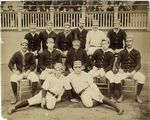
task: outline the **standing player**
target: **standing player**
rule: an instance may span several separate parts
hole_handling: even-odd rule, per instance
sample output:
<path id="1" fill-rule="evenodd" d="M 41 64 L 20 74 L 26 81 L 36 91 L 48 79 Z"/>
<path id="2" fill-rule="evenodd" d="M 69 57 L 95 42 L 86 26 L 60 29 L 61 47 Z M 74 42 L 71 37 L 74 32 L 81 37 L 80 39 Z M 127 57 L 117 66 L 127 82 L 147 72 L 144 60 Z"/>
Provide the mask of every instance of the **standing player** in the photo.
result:
<path id="1" fill-rule="evenodd" d="M 39 57 L 39 65 L 42 70 L 43 70 L 40 76 L 41 86 L 45 80 L 46 79 L 48 75 L 53 73 L 54 64 L 58 62 L 61 63 L 62 63 L 62 58 L 61 54 L 58 50 L 54 49 L 54 44 L 55 46 L 54 41 L 54 39 L 52 38 L 48 38 L 47 41 L 46 45 L 48 48 L 48 49 L 42 52 Z"/>
<path id="2" fill-rule="evenodd" d="M 94 20 L 92 25 L 93 29 L 87 33 L 86 40 L 86 46 L 85 50 L 87 51 L 88 55 L 92 55 L 95 51 L 96 50 L 100 48 L 101 48 L 101 40 L 107 36 L 103 33 L 103 32 L 98 29 L 99 27 L 99 21 L 98 20 Z"/>
<path id="3" fill-rule="evenodd" d="M 68 52 L 68 49 L 72 47 L 72 43 L 73 37 L 71 33 L 70 27 L 70 23 L 64 23 L 64 32 L 59 32 L 56 38 L 55 43 L 55 48 L 57 48 L 61 53 L 63 57 L 67 57 L 66 56 Z"/>
<path id="4" fill-rule="evenodd" d="M 71 92 L 70 94 L 72 87 L 73 87 L 75 91 L 80 97 L 83 103 L 86 107 L 91 107 L 95 104 L 93 104 L 93 100 L 97 100 L 95 101 L 106 104 L 110 106 L 111 106 L 116 109 L 119 114 L 122 114 L 123 110 L 123 109 L 120 108 L 115 104 L 108 99 L 103 96 L 99 90 L 100 89 L 96 86 L 97 85 L 93 83 L 93 78 L 87 73 L 83 71 L 82 70 L 82 62 L 80 61 L 75 61 L 73 66 L 74 72 L 71 73 L 67 76 L 65 84 L 65 89 L 66 89 L 70 99 L 71 97 L 72 99 Z"/>
<path id="5" fill-rule="evenodd" d="M 119 97 L 118 102 L 122 102 L 124 98 L 122 90 L 121 81 L 122 80 L 129 77 L 129 78 L 133 78 L 133 79 L 138 81 L 137 90 L 135 97 L 135 99 L 136 99 L 138 103 L 142 103 L 142 101 L 139 97 L 141 91 L 145 82 L 145 76 L 140 72 L 139 71 L 141 67 L 141 56 L 139 52 L 140 51 L 138 51 L 133 48 L 133 44 L 134 40 L 133 36 L 129 35 L 128 35 L 126 39 L 126 47 L 127 45 L 126 49 L 125 49 L 120 52 L 119 52 L 116 64 L 116 67 L 119 71 L 116 75 L 115 81 L 118 91 L 120 94 L 120 99 Z"/>
<path id="6" fill-rule="evenodd" d="M 40 40 L 40 44 L 42 40 L 42 47 L 43 51 L 47 50 L 46 40 L 49 38 L 53 38 L 55 42 L 55 40 L 57 35 L 53 30 L 53 23 L 51 21 L 47 21 L 46 26 L 46 30 L 40 32 L 39 34 Z"/>
<path id="7" fill-rule="evenodd" d="M 13 112 L 19 108 L 20 108 L 30 105 L 28 106 L 39 104 L 41 104 L 41 107 L 47 109 L 54 109 L 54 108 L 56 104 L 56 102 L 62 101 L 61 100 L 61 98 L 64 92 L 64 83 L 65 77 L 61 74 L 63 70 L 63 67 L 61 63 L 56 63 L 54 67 L 54 74 L 49 75 L 45 81 L 42 87 L 42 90 L 35 96 L 29 99 L 24 101 L 19 104 L 9 108 L 8 110 L 8 114 L 12 114 Z"/>
<path id="8" fill-rule="evenodd" d="M 73 39 L 76 32 L 78 35 L 78 37 L 81 42 L 81 48 L 84 49 L 85 49 L 86 40 L 86 36 L 88 32 L 85 28 L 84 30 L 85 23 L 85 19 L 81 18 L 80 17 L 79 23 L 79 27 L 72 30 Z"/>
<path id="9" fill-rule="evenodd" d="M 11 104 L 15 104 L 18 100 L 17 93 L 17 81 L 21 80 L 22 79 L 28 79 L 32 81 L 32 95 L 33 97 L 36 90 L 38 81 L 38 76 L 32 71 L 34 71 L 36 67 L 35 58 L 34 60 L 34 55 L 30 52 L 28 50 L 28 40 L 24 39 L 22 40 L 21 41 L 21 50 L 15 53 L 14 54 L 10 60 L 8 65 L 10 69 L 13 73 L 13 74 L 10 79 L 11 83 L 11 86 L 14 94 L 14 98 L 11 102 Z M 16 69 L 15 67 L 16 64 Z"/>
<path id="10" fill-rule="evenodd" d="M 114 54 L 113 53 L 109 51 L 109 45 L 110 43 L 109 38 L 104 38 L 106 39 L 102 39 L 101 43 L 102 47 L 102 49 L 100 49 L 96 50 L 92 56 L 91 55 L 91 60 L 93 67 L 93 68 L 89 73 L 93 78 L 99 76 L 99 77 L 103 77 L 105 76 L 110 82 L 110 95 L 111 101 L 115 102 L 114 95 L 114 90 L 115 84 L 114 79 L 114 75 L 112 71 L 113 66 L 115 58 Z"/>

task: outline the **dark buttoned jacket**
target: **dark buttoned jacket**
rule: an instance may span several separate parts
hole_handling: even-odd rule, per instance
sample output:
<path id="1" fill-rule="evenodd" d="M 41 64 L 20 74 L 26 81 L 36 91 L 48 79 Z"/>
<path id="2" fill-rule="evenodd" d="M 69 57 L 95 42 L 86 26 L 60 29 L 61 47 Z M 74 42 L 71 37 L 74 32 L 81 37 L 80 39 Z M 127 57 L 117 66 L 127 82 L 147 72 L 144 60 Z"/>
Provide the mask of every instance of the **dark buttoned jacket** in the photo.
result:
<path id="1" fill-rule="evenodd" d="M 111 70 L 112 70 L 115 58 L 115 57 L 113 53 L 109 51 L 105 52 L 101 49 L 99 49 L 95 51 L 91 57 L 91 61 L 92 65 L 97 67 L 98 68 L 103 68 L 105 72 L 107 72 Z"/>
<path id="2" fill-rule="evenodd" d="M 125 49 L 121 51 L 118 55 L 116 64 L 116 68 L 119 69 L 120 69 L 120 68 L 124 70 L 124 72 L 132 72 L 134 69 L 136 72 L 140 70 L 141 66 L 141 56 L 139 52 L 140 51 L 138 51 L 134 49 L 129 53 L 127 50 L 128 49 Z"/>

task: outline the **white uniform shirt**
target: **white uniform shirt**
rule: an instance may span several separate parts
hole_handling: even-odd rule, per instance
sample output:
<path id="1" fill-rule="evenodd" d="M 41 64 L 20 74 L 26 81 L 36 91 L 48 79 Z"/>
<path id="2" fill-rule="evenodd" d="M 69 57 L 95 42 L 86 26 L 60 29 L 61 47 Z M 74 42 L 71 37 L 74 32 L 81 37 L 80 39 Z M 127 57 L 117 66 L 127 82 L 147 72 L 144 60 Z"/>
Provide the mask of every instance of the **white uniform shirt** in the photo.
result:
<path id="1" fill-rule="evenodd" d="M 85 72 L 83 70 L 80 75 L 78 75 L 74 72 L 70 73 L 66 78 L 65 87 L 66 90 L 69 90 L 73 88 L 70 86 L 72 85 L 77 94 L 81 92 L 84 88 L 87 88 L 92 82 L 93 84 L 93 78 Z M 71 85 L 70 84 L 71 82 Z"/>
<path id="2" fill-rule="evenodd" d="M 104 38 L 106 38 L 106 35 L 104 34 L 105 33 L 99 30 L 96 31 L 92 30 L 88 32 L 86 38 L 86 48 L 89 48 L 91 46 L 89 45 L 97 46 L 97 47 L 101 46 L 101 40 Z"/>
<path id="3" fill-rule="evenodd" d="M 59 79 L 57 78 L 56 77 L 54 74 L 49 74 L 51 75 L 47 76 L 47 78 L 44 83 L 43 82 L 42 88 L 46 90 L 50 90 L 52 92 L 57 95 L 59 95 L 62 90 L 63 90 L 64 84 L 66 77 L 62 75 L 61 76 Z"/>

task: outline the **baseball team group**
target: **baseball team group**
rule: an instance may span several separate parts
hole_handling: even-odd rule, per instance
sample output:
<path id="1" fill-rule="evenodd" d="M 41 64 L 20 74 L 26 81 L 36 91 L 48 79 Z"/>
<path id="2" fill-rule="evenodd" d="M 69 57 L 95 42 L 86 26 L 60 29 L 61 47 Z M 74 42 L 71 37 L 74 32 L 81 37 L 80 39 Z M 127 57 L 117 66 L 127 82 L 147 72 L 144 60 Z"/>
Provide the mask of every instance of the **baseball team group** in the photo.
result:
<path id="1" fill-rule="evenodd" d="M 130 35 L 127 35 L 125 31 L 120 28 L 120 20 L 115 18 L 114 23 L 114 27 L 108 31 L 107 35 L 99 29 L 99 20 L 93 20 L 92 25 L 92 30 L 88 31 L 85 28 L 85 19 L 80 18 L 79 23 L 79 27 L 72 30 L 71 29 L 70 23 L 64 23 L 64 30 L 56 34 L 53 30 L 53 24 L 51 21 L 47 21 L 46 25 L 46 29 L 42 31 L 38 34 L 36 32 L 36 23 L 30 23 L 29 27 L 29 31 L 21 41 L 20 46 L 21 49 L 13 54 L 8 64 L 8 66 L 13 73 L 11 76 L 10 81 L 14 97 L 10 104 L 16 104 L 8 109 L 8 114 L 11 114 L 16 111 L 20 108 L 33 105 L 40 104 L 42 108 L 47 109 L 54 109 L 57 102 L 60 102 L 62 97 L 65 91 L 69 101 L 73 102 L 77 102 L 82 101 L 83 105 L 88 108 L 99 105 L 101 103 L 108 105 L 114 108 L 119 114 L 123 113 L 124 108 L 117 105 L 116 102 L 121 103 L 124 99 L 121 81 L 127 78 L 130 78 L 137 81 L 137 88 L 135 96 L 135 100 L 141 105 L 142 101 L 139 97 L 140 94 L 146 79 L 144 75 L 139 71 L 141 67 L 141 56 L 139 51 L 133 48 L 134 41 L 134 36 Z M 17 82 L 24 79 L 29 79 L 32 83 L 31 85 L 32 89 L 31 93 L 32 97 L 17 104 L 18 100 L 17 89 Z M 103 95 L 94 81 L 95 78 L 106 78 L 109 82 L 110 86 L 110 98 L 107 98 Z M 39 81 L 41 85 L 41 91 L 35 95 L 37 87 Z M 115 88 L 119 94 L 117 101 L 114 96 L 114 92 Z M 39 78 L 36 73 L 40 73 Z"/>

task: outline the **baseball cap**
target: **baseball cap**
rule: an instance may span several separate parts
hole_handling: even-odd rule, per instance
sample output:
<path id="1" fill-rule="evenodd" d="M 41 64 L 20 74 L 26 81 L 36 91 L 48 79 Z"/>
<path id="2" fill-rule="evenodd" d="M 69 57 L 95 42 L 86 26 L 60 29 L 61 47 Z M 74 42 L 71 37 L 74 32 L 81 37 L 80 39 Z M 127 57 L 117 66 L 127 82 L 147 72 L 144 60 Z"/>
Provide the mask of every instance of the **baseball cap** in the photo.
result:
<path id="1" fill-rule="evenodd" d="M 134 37 L 131 35 L 127 35 L 126 38 L 126 40 L 134 40 Z"/>
<path id="2" fill-rule="evenodd" d="M 36 23 L 30 23 L 29 26 L 31 28 L 36 28 Z"/>
<path id="3" fill-rule="evenodd" d="M 21 42 L 22 45 L 24 43 L 28 44 L 28 40 L 26 39 L 22 39 Z"/>
<path id="4" fill-rule="evenodd" d="M 91 25 L 99 25 L 99 21 L 97 20 L 93 20 L 92 22 L 93 24 Z"/>
<path id="5" fill-rule="evenodd" d="M 101 42 L 104 41 L 108 41 L 106 42 L 110 43 L 110 39 L 107 37 L 103 38 L 101 41 Z"/>
<path id="6" fill-rule="evenodd" d="M 55 70 L 57 68 L 63 69 L 63 67 L 62 63 L 56 63 L 54 66 Z"/>
<path id="7" fill-rule="evenodd" d="M 54 24 L 50 21 L 48 21 L 47 20 L 46 25 L 50 24 Z"/>
<path id="8" fill-rule="evenodd" d="M 63 26 L 70 26 L 70 23 L 68 22 L 63 24 L 65 25 Z"/>
<path id="9" fill-rule="evenodd" d="M 48 38 L 47 41 L 48 42 L 54 43 L 54 39 L 52 38 Z"/>
<path id="10" fill-rule="evenodd" d="M 114 24 L 120 24 L 120 19 L 114 19 Z"/>
<path id="11" fill-rule="evenodd" d="M 82 62 L 78 60 L 76 61 L 74 61 L 74 66 L 82 66 Z"/>

